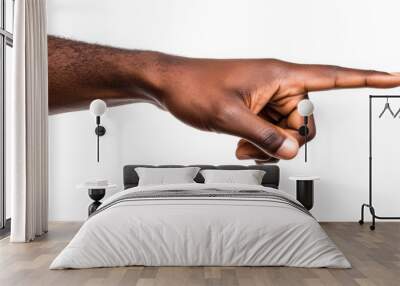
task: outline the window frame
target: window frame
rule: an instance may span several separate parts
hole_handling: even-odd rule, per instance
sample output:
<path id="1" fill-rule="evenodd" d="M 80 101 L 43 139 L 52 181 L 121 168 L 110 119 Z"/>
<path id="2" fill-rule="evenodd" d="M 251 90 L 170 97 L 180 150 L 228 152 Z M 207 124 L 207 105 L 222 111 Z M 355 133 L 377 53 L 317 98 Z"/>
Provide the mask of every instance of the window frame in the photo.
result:
<path id="1" fill-rule="evenodd" d="M 5 178 L 5 114 L 6 80 L 6 54 L 7 46 L 13 48 L 13 34 L 6 30 L 6 17 L 8 16 L 14 18 L 14 12 L 15 0 L 8 1 L 12 2 L 12 15 L 7 15 L 6 6 L 6 0 L 0 0 L 1 9 L 0 34 L 0 57 L 1 61 L 0 72 L 0 237 L 8 233 L 10 229 L 10 219 L 6 219 L 6 201 Z"/>

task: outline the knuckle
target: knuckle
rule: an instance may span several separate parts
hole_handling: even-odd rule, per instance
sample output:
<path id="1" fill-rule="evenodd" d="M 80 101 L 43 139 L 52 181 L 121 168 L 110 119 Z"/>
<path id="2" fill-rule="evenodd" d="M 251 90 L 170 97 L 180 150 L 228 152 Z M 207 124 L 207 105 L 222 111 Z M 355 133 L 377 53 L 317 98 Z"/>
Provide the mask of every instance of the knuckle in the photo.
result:
<path id="1" fill-rule="evenodd" d="M 265 148 L 269 151 L 271 152 L 275 152 L 279 149 L 282 144 L 284 140 L 284 137 L 279 134 L 274 128 L 265 128 L 260 134 L 260 141 L 262 145 L 261 147 Z"/>

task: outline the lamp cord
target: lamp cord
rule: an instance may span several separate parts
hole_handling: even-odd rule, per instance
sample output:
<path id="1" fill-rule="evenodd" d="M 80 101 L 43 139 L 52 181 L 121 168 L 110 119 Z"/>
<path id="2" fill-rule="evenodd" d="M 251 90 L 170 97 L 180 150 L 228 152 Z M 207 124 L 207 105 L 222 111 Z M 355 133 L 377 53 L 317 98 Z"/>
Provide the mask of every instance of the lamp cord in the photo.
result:
<path id="1" fill-rule="evenodd" d="M 306 129 L 305 140 L 305 162 L 307 162 L 307 133 L 308 133 Z"/>
<path id="2" fill-rule="evenodd" d="M 305 134 L 304 133 L 305 141 L 305 146 L 304 144 L 305 150 L 305 162 L 307 162 L 307 147 L 308 131 L 308 118 L 306 115 L 304 118 Z"/>
<path id="3" fill-rule="evenodd" d="M 98 133 L 99 129 L 99 123 L 97 126 L 97 162 L 99 162 L 99 131 Z"/>

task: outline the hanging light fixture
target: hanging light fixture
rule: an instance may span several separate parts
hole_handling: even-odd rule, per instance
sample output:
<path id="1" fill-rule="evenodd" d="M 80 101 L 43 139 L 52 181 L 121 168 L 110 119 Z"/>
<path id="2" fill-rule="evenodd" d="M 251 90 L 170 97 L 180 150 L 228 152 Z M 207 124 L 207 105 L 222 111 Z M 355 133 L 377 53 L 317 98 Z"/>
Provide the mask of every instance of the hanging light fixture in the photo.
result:
<path id="1" fill-rule="evenodd" d="M 307 137 L 309 133 L 308 122 L 308 117 L 312 115 L 314 110 L 314 106 L 312 102 L 311 101 L 307 99 L 303 99 L 298 103 L 297 108 L 298 113 L 304 118 L 304 124 L 298 129 L 299 135 L 304 136 L 305 142 L 305 162 L 307 162 Z"/>
<path id="2" fill-rule="evenodd" d="M 93 101 L 92 101 L 90 105 L 90 110 L 92 114 L 96 117 L 96 124 L 95 133 L 97 136 L 97 162 L 99 162 L 99 138 L 100 136 L 104 136 L 106 132 L 106 129 L 102 126 L 100 124 L 100 119 L 102 115 L 106 112 L 107 107 L 106 103 L 103 100 L 97 99 Z"/>

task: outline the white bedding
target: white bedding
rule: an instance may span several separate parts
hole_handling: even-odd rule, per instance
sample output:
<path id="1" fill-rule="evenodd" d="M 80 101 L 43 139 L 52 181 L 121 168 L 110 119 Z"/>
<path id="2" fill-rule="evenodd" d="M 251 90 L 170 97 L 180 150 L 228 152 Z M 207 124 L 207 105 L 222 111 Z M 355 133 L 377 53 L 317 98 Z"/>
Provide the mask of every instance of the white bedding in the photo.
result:
<path id="1" fill-rule="evenodd" d="M 350 268 L 350 264 L 313 217 L 288 204 L 254 198 L 240 198 L 186 197 L 184 198 L 157 198 L 122 201 L 108 207 L 88 219 L 68 245 L 51 264 L 50 269 L 104 267 L 135 265 L 156 266 L 193 266 L 197 265 L 232 266 L 282 266 Z M 195 190 L 214 189 L 222 191 L 257 190 L 273 192 L 294 201 L 292 197 L 281 191 L 260 186 L 249 185 L 213 184 L 194 184 L 187 184 L 137 187 L 120 192 L 104 201 L 102 207 L 134 192 L 180 190 Z"/>

